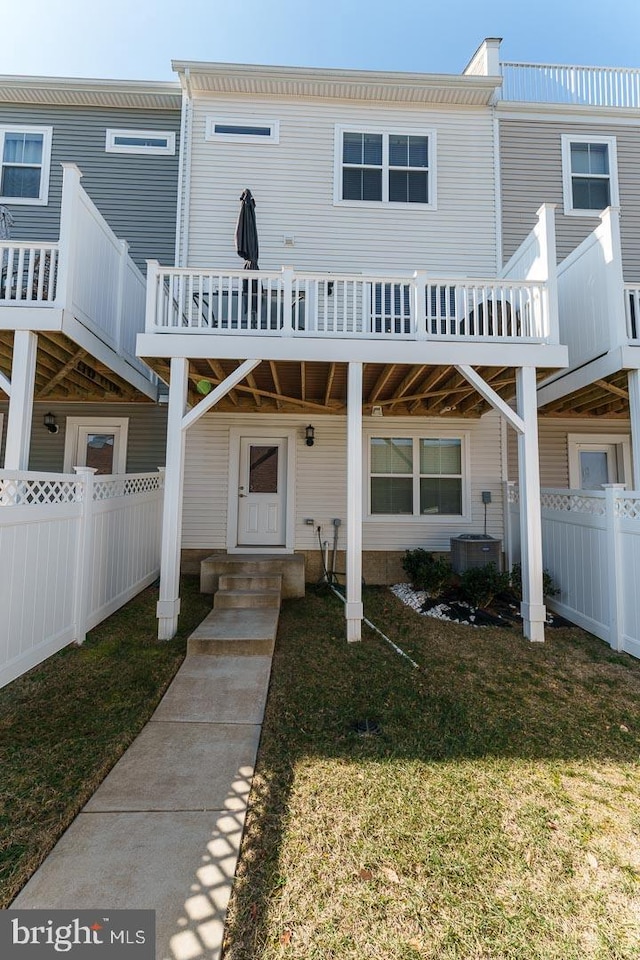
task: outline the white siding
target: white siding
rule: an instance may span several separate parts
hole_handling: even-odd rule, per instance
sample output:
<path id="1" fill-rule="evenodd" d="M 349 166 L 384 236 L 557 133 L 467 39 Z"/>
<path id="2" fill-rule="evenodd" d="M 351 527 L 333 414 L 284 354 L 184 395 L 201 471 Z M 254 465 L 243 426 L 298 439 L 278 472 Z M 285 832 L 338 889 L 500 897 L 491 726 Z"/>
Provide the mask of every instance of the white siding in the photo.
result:
<path id="1" fill-rule="evenodd" d="M 195 100 L 191 164 L 191 191 L 188 264 L 194 266 L 240 267 L 233 241 L 241 191 L 248 187 L 255 197 L 260 246 L 260 267 L 272 270 L 286 264 L 301 269 L 338 271 L 361 270 L 407 271 L 419 268 L 434 274 L 494 275 L 496 266 L 494 155 L 493 131 L 490 108 L 449 107 L 439 109 L 338 101 L 250 100 L 224 97 Z M 437 135 L 437 211 L 423 210 L 418 203 L 388 209 L 333 205 L 335 124 L 347 124 L 356 130 L 368 127 L 418 133 L 433 128 Z M 280 143 L 204 141 L 206 115 L 231 118 L 246 117 L 280 121 Z M 284 247 L 284 235 L 295 237 L 294 247 Z"/>
<path id="2" fill-rule="evenodd" d="M 231 427 L 246 427 L 248 435 L 276 435 L 283 430 L 295 428 L 297 439 L 295 484 L 289 484 L 289 490 L 295 489 L 295 550 L 313 550 L 318 546 L 315 526 L 322 524 L 322 539 L 333 538 L 332 519 L 346 520 L 346 419 L 342 417 L 312 417 L 317 436 L 315 446 L 308 448 L 304 442 L 304 428 L 310 418 L 279 415 L 250 416 L 209 414 L 203 417 L 187 434 L 182 547 L 186 549 L 226 549 L 226 537 L 229 460 L 229 435 Z M 499 417 L 493 413 L 478 420 L 424 420 L 416 418 L 393 418 L 393 426 L 402 430 L 425 431 L 431 427 L 438 430 L 467 431 L 470 437 L 471 485 L 471 520 L 441 521 L 417 520 L 413 522 L 399 520 L 364 522 L 363 550 L 400 550 L 420 546 L 435 550 L 449 550 L 449 537 L 464 533 L 483 533 L 484 515 L 481 491 L 492 491 L 492 502 L 488 508 L 488 533 L 502 539 L 501 446 Z M 380 420 L 364 419 L 364 430 L 381 425 Z M 304 525 L 305 518 L 314 518 L 315 527 Z M 343 526 L 340 531 L 340 549 L 345 545 Z M 389 427 L 390 420 L 384 420 L 385 432 Z"/>
<path id="3" fill-rule="evenodd" d="M 565 419 L 539 418 L 540 483 L 543 487 L 560 488 L 569 488 L 568 449 L 567 434 L 598 434 L 616 436 L 623 434 L 630 435 L 630 423 L 624 420 L 606 420 L 598 418 L 586 419 Z M 517 439 L 513 430 L 508 430 L 508 457 L 509 479 L 518 480 Z"/>

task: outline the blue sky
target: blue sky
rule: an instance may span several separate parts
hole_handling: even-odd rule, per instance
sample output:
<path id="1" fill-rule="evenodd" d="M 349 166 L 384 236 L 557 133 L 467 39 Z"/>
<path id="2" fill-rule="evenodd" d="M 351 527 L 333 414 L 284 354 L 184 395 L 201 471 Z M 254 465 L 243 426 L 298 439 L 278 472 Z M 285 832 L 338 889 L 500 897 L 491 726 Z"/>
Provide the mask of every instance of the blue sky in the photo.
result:
<path id="1" fill-rule="evenodd" d="M 0 0 L 0 22 L 3 28 L 0 73 L 161 80 L 174 78 L 169 61 L 174 59 L 429 72 L 459 73 L 484 36 L 503 37 L 502 60 L 639 67 L 640 0 L 459 0 L 252 0 Z"/>

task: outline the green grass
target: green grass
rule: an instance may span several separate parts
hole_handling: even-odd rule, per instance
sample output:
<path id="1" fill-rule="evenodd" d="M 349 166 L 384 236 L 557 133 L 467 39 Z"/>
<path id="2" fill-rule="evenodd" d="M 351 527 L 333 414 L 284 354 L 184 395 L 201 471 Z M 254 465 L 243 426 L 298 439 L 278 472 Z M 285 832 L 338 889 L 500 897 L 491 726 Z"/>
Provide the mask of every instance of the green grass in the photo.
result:
<path id="1" fill-rule="evenodd" d="M 183 610 L 178 637 L 168 643 L 157 643 L 155 611 L 158 590 L 150 587 L 89 634 L 84 646 L 69 646 L 0 691 L 0 907 L 6 908 L 111 768 L 145 724 L 185 656 L 186 637 L 207 613 L 212 601 L 200 595 L 195 578 L 183 578 Z"/>
<path id="2" fill-rule="evenodd" d="M 550 630 L 545 645 L 531 645 L 514 630 L 473 628 L 421 618 L 384 590 L 366 591 L 365 613 L 422 666 L 417 672 L 371 632 L 362 644 L 346 645 L 341 602 L 322 591 L 310 590 L 305 601 L 289 602 L 283 608 L 268 705 L 238 875 L 227 924 L 225 960 L 283 959 L 486 960 L 638 960 L 640 949 L 640 663 L 578 630 Z M 362 717 L 378 721 L 381 736 L 362 738 L 351 727 Z"/>

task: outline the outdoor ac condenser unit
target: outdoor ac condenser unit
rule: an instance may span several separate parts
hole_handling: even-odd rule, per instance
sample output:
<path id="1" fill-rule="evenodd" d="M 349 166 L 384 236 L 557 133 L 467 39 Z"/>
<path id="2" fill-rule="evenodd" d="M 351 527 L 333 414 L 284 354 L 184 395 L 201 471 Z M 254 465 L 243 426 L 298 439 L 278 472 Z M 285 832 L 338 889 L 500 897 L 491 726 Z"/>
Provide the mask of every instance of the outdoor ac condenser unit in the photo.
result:
<path id="1" fill-rule="evenodd" d="M 488 536 L 467 534 L 450 539 L 450 559 L 453 570 L 458 573 L 463 573 L 470 568 L 486 566 L 490 563 L 494 563 L 497 569 L 501 569 L 501 540 Z"/>

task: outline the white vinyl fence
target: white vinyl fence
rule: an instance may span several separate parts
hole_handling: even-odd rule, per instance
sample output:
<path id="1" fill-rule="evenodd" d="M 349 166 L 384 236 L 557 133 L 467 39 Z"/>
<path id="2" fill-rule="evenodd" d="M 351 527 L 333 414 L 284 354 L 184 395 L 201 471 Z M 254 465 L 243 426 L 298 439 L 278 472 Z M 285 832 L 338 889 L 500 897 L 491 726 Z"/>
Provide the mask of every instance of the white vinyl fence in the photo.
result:
<path id="1" fill-rule="evenodd" d="M 0 471 L 0 686 L 5 685 L 72 641 L 81 642 L 90 630 L 157 578 L 159 573 L 163 484 L 163 473 L 98 476 L 89 468 L 77 468 L 77 474 L 48 474 L 24 471 Z"/>
<path id="2" fill-rule="evenodd" d="M 560 591 L 558 597 L 545 599 L 549 608 L 609 643 L 612 648 L 640 658 L 640 491 L 628 492 L 620 485 L 610 485 L 601 491 L 542 489 L 541 496 L 543 563 Z M 509 562 L 518 562 L 520 557 L 518 489 L 514 484 L 508 482 L 506 491 L 507 515 L 506 553 Z"/>

